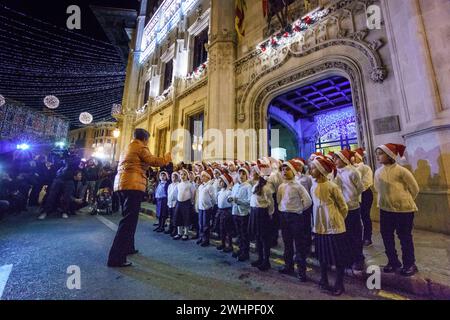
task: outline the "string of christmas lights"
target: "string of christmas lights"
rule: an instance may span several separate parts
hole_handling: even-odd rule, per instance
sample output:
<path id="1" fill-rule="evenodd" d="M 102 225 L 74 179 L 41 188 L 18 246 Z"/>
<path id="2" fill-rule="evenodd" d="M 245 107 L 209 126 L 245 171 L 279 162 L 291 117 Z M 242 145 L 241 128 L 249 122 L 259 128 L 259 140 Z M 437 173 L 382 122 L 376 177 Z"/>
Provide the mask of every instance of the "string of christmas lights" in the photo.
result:
<path id="1" fill-rule="evenodd" d="M 7 98 L 20 102 L 33 109 L 40 110 L 46 109 L 70 121 L 72 126 L 77 127 L 82 126 L 91 121 L 112 121 L 111 112 L 113 105 L 119 105 L 122 99 L 126 67 L 120 58 L 118 48 L 112 45 L 66 29 L 57 27 L 6 7 L 0 4 L 0 78 L 0 105 Z"/>

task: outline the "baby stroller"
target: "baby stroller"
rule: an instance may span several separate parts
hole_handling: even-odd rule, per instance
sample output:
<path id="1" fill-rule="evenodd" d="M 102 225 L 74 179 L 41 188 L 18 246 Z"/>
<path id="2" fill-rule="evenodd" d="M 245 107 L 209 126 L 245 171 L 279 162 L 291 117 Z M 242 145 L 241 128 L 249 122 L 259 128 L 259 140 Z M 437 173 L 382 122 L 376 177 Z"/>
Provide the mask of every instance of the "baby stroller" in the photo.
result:
<path id="1" fill-rule="evenodd" d="M 93 215 L 112 215 L 113 211 L 112 206 L 113 201 L 112 194 L 112 184 L 108 179 L 104 179 L 100 184 L 99 189 L 96 196 L 96 200 L 91 213 Z"/>

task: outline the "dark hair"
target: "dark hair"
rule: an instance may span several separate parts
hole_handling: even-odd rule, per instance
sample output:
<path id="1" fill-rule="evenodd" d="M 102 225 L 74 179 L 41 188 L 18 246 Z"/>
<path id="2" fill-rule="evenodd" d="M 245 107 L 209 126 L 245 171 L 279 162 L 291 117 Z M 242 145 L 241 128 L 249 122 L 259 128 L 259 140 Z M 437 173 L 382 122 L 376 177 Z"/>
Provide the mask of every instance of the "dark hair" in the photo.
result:
<path id="1" fill-rule="evenodd" d="M 150 136 L 150 134 L 147 130 L 139 128 L 134 130 L 134 139 L 144 141 L 148 140 Z"/>
<path id="2" fill-rule="evenodd" d="M 262 192 L 264 187 L 267 183 L 267 179 L 266 181 L 263 177 L 259 177 L 259 180 L 255 188 L 254 194 L 259 195 L 257 196 L 262 196 Z"/>

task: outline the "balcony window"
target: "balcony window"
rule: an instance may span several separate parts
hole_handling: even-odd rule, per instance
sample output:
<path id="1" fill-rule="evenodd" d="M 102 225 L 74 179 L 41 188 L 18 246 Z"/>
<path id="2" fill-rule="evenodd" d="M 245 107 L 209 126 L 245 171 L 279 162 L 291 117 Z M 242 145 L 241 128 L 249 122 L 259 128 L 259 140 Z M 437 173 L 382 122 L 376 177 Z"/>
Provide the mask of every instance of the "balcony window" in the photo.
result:
<path id="1" fill-rule="evenodd" d="M 171 60 L 165 64 L 164 72 L 163 89 L 163 90 L 167 90 L 171 85 L 172 84 L 173 68 L 173 60 Z"/>
<path id="2" fill-rule="evenodd" d="M 205 28 L 203 31 L 194 38 L 194 50 L 193 63 L 192 70 L 194 70 L 203 63 L 207 61 L 208 55 L 207 51 L 205 46 L 208 44 L 208 28 Z"/>

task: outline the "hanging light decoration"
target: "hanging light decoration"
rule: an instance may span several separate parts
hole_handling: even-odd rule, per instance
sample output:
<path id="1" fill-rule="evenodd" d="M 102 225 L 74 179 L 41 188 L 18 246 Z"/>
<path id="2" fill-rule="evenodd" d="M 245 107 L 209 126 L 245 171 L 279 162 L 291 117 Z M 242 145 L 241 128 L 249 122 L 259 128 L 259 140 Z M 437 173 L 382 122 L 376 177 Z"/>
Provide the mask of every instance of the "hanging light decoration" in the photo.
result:
<path id="1" fill-rule="evenodd" d="M 60 103 L 59 99 L 55 96 L 51 95 L 44 97 L 44 104 L 50 109 L 54 109 L 58 108 Z"/>
<path id="2" fill-rule="evenodd" d="M 90 113 L 86 112 L 84 112 L 80 114 L 79 121 L 83 124 L 87 125 L 93 122 L 93 117 Z"/>
<path id="3" fill-rule="evenodd" d="M 4 104 L 5 106 L 6 100 L 4 97 L 5 96 L 0 95 L 0 106 L 1 108 Z"/>

